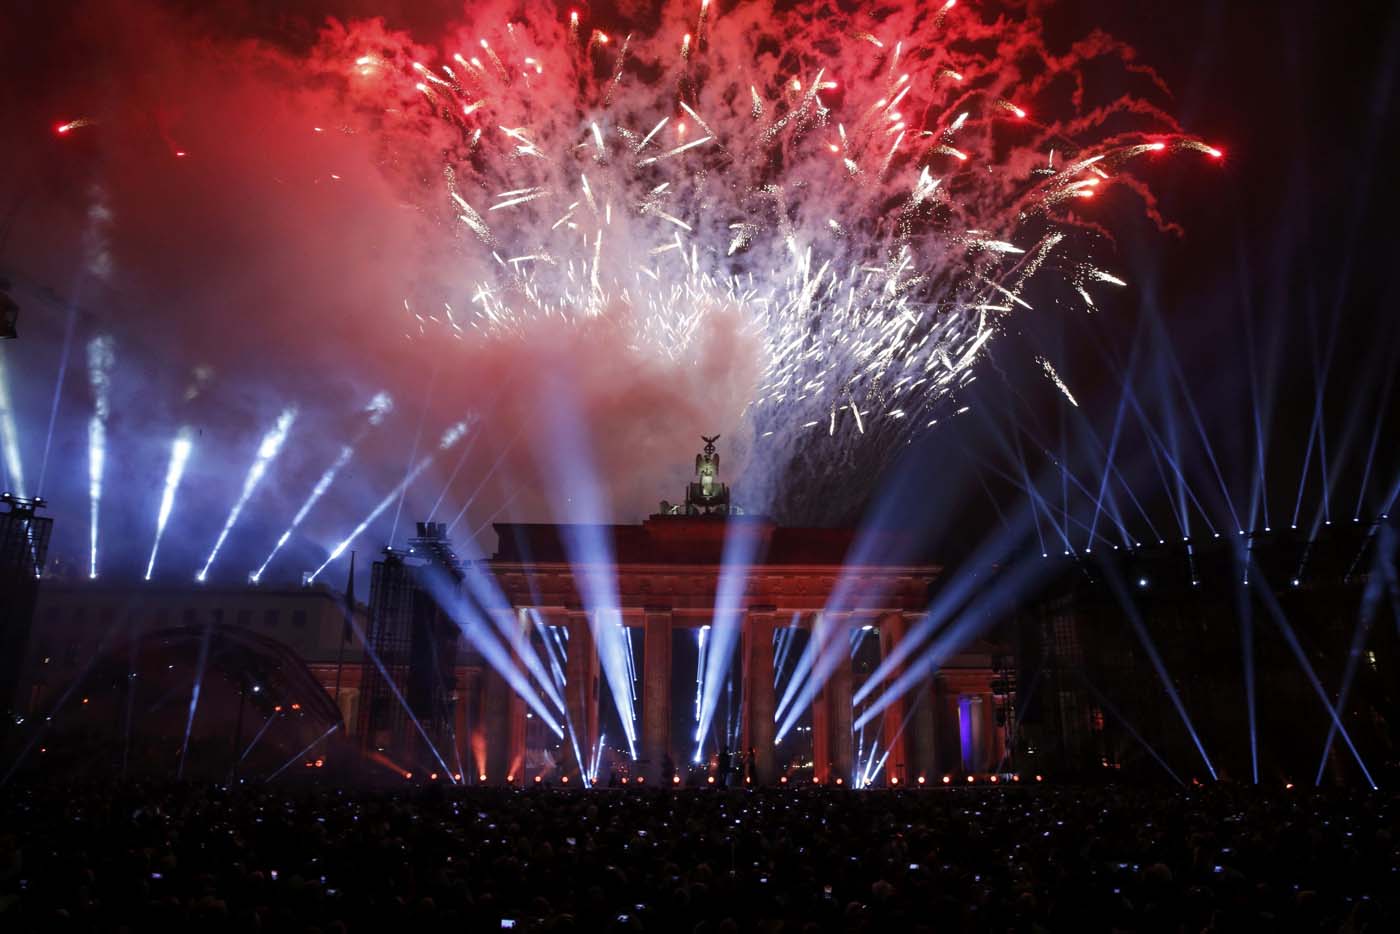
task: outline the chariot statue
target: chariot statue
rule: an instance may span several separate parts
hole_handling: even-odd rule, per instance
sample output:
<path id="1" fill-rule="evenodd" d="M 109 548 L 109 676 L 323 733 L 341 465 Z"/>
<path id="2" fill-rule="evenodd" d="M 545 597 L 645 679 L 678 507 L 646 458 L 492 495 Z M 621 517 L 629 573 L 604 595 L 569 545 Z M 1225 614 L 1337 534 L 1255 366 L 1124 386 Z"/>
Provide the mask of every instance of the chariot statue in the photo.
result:
<path id="1" fill-rule="evenodd" d="M 695 479 L 687 485 L 685 501 L 680 504 L 671 504 L 665 500 L 660 503 L 662 515 L 685 515 L 689 516 L 742 514 L 742 509 L 731 504 L 728 486 L 718 481 L 720 461 L 715 445 L 721 436 L 700 436 L 705 448 L 695 457 Z"/>

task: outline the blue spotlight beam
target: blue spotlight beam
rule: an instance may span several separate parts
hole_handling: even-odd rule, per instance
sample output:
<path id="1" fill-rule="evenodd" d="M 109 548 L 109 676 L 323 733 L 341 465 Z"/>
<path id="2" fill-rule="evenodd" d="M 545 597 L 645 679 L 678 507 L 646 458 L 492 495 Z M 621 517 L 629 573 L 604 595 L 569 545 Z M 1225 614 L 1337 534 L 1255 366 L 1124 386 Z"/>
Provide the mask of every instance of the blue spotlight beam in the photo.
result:
<path id="1" fill-rule="evenodd" d="M 113 340 L 104 335 L 93 338 L 87 345 L 88 374 L 94 409 L 89 421 L 89 578 L 94 580 L 98 576 L 99 521 L 100 505 L 102 497 L 106 455 L 106 426 L 110 413 L 110 376 L 114 361 Z"/>
<path id="2" fill-rule="evenodd" d="M 562 738 L 563 732 L 558 722 L 558 716 L 546 706 L 531 684 L 528 677 L 515 663 L 506 642 L 492 630 L 498 626 L 483 621 L 483 617 L 490 618 L 492 614 L 475 606 L 462 595 L 444 570 L 430 565 L 424 567 L 423 578 L 431 595 L 468 641 L 557 736 Z M 525 644 L 521 659 L 537 659 L 532 648 Z M 545 677 L 543 669 L 538 667 L 537 678 Z M 563 707 L 562 699 L 555 694 L 556 703 Z M 514 638 L 508 636 L 509 642 L 517 642 Z"/>
<path id="3" fill-rule="evenodd" d="M 1383 588 L 1384 568 L 1395 549 L 1395 535 L 1386 527 L 1380 533 L 1374 568 L 1368 578 L 1345 666 L 1336 705 L 1339 710 L 1345 710 L 1359 660 L 1371 631 L 1378 608 Z M 1336 734 L 1336 723 L 1331 723 L 1315 776 L 1315 785 L 1320 785 Z"/>
<path id="4" fill-rule="evenodd" d="M 1368 448 L 1354 513 L 1354 520 L 1359 522 L 1364 502 L 1384 421 L 1383 413 L 1377 413 L 1374 420 L 1374 426 Z M 1397 368 L 1393 359 L 1388 367 L 1380 399 L 1390 400 Z"/>
<path id="5" fill-rule="evenodd" d="M 371 400 L 365 411 L 370 418 L 352 440 L 342 446 L 336 458 L 321 476 L 287 528 L 282 532 L 273 548 L 256 571 L 249 577 L 255 584 L 259 581 L 271 562 L 303 522 L 316 504 L 329 489 L 344 466 L 352 459 L 360 444 L 372 428 L 380 424 L 393 408 L 392 398 L 385 392 L 379 392 Z"/>
<path id="6" fill-rule="evenodd" d="M 1079 672 L 1080 679 L 1095 697 L 1103 708 L 1110 713 L 1168 774 L 1179 785 L 1185 784 L 1179 776 L 1167 763 L 1157 751 L 1140 733 L 1124 715 L 1090 682 L 1084 674 Z"/>
<path id="7" fill-rule="evenodd" d="M 630 758 L 637 758 L 637 733 L 620 625 L 623 621 L 618 596 L 611 526 L 602 524 L 609 512 L 606 492 L 597 471 L 590 438 L 585 435 L 583 417 L 573 408 L 574 395 L 559 373 L 539 387 L 546 397 L 543 406 L 547 431 L 537 435 L 536 455 L 547 482 L 562 493 L 551 503 L 568 523 L 560 527 L 560 536 L 592 632 L 604 678 L 619 714 Z"/>
<path id="8" fill-rule="evenodd" d="M 253 462 L 245 478 L 241 493 L 229 513 L 222 529 L 203 567 L 196 576 L 197 581 L 203 582 L 223 545 L 247 504 L 256 491 L 270 466 L 278 456 L 297 415 L 295 407 L 283 411 L 272 428 L 262 437 Z"/>
<path id="9" fill-rule="evenodd" d="M 5 786 L 24 762 L 29 754 L 45 733 L 50 725 L 65 707 L 69 699 L 84 683 L 104 651 L 112 634 L 117 627 L 103 627 L 94 651 L 76 677 L 70 682 L 50 709 L 43 723 L 16 757 L 10 767 L 0 779 L 0 787 Z"/>
<path id="10" fill-rule="evenodd" d="M 155 535 L 144 579 L 150 581 L 153 574 L 159 547 L 168 521 L 174 506 L 175 498 L 193 447 L 193 442 L 189 428 L 186 426 L 181 428 L 173 442 L 157 518 Z"/>
<path id="11" fill-rule="evenodd" d="M 413 442 L 408 464 L 412 465 L 415 461 L 421 440 L 424 425 L 432 399 L 437 373 L 436 358 L 431 372 Z M 407 485 L 400 488 L 394 517 L 389 538 L 391 542 L 396 539 L 398 525 L 400 520 L 404 499 L 406 495 Z"/>
<path id="12" fill-rule="evenodd" d="M 370 513 L 352 532 L 333 549 L 325 561 L 309 576 L 308 581 L 312 582 L 333 562 L 402 494 L 434 461 L 436 457 L 436 453 L 421 458 L 408 472 L 400 482 Z M 443 435 L 439 445 L 439 452 L 449 450 L 467 433 L 469 422 L 464 421 L 452 425 Z M 444 763 L 444 771 L 448 769 Z"/>
<path id="13" fill-rule="evenodd" d="M 353 613 L 345 615 L 345 621 L 351 628 L 358 639 L 366 657 L 370 659 L 424 742 L 440 765 L 444 773 L 453 774 L 419 720 L 416 716 L 381 659 L 371 646 Z"/>
<path id="14" fill-rule="evenodd" d="M 1110 563 L 1104 562 L 1102 566 L 1105 578 L 1144 648 L 1167 694 L 1180 717 L 1213 780 L 1218 778 L 1216 770 L 1191 720 L 1157 649 L 1138 610 L 1116 570 Z"/>
<path id="15" fill-rule="evenodd" d="M 332 725 L 314 740 L 288 760 L 280 767 L 267 777 L 266 782 L 271 782 L 295 762 L 303 758 L 308 752 L 334 732 L 339 729 L 341 724 L 337 723 Z"/>
<path id="16" fill-rule="evenodd" d="M 501 449 L 491 466 L 478 482 L 472 493 L 447 526 L 447 532 L 451 533 L 459 521 L 466 515 L 467 511 L 480 493 L 485 489 L 486 485 L 504 460 L 516 444 L 522 429 L 518 428 L 514 436 Z M 497 512 L 505 509 L 503 505 Z M 510 499 L 514 500 L 514 494 Z"/>
<path id="17" fill-rule="evenodd" d="M 1255 642 L 1253 610 L 1246 587 L 1236 588 L 1236 604 L 1240 625 L 1241 648 L 1249 738 L 1252 781 L 1257 785 L 1259 781 L 1258 735 L 1257 730 L 1257 703 L 1255 673 Z M 1249 559 L 1247 546 L 1241 545 L 1236 541 L 1236 553 L 1240 566 L 1247 566 Z"/>
<path id="18" fill-rule="evenodd" d="M 209 645 L 212 635 L 213 623 L 212 618 L 206 623 L 201 638 L 187 715 L 187 719 L 176 775 L 177 780 L 182 779 L 192 726 L 196 716 L 208 657 Z"/>
<path id="19" fill-rule="evenodd" d="M 984 583 L 979 577 L 979 570 L 1000 566 L 1024 541 L 1028 524 L 1026 514 L 1022 510 L 1016 525 L 1001 532 L 979 546 L 970 559 L 962 563 L 951 579 L 944 583 L 921 617 L 895 645 L 854 693 L 852 702 L 858 706 L 915 653 L 924 642 L 933 637 L 940 627 L 973 596 L 975 589 Z"/>
<path id="20" fill-rule="evenodd" d="M 708 733 L 719 699 L 720 686 L 726 683 L 734 652 L 742 628 L 743 610 L 741 605 L 751 567 L 757 556 L 760 538 L 753 523 L 732 515 L 727 519 L 721 569 L 717 586 L 714 614 L 711 622 L 710 645 L 703 682 L 705 686 L 702 698 L 697 734 L 702 736 Z"/>
<path id="21" fill-rule="evenodd" d="M 562 696 L 556 689 L 553 678 L 547 671 L 529 639 L 527 631 L 520 618 L 490 576 L 475 568 L 468 568 L 463 575 L 463 583 L 474 605 L 476 619 L 485 618 L 493 624 L 503 643 L 525 666 L 548 698 L 561 711 L 567 709 Z M 548 722 L 554 722 L 552 713 Z M 464 609 L 470 605 L 463 601 Z M 532 624 L 535 619 L 527 617 Z"/>
<path id="22" fill-rule="evenodd" d="M 239 757 L 238 764 L 241 764 L 258 744 L 273 722 L 281 716 L 279 711 L 274 710 L 265 720 L 261 727 Z"/>
<path id="23" fill-rule="evenodd" d="M 1352 754 L 1373 791 L 1377 786 L 1345 727 L 1337 710 L 1332 704 L 1304 650 L 1271 589 L 1260 576 L 1256 576 L 1254 586 L 1308 679 L 1314 690 Z"/>
<path id="24" fill-rule="evenodd" d="M 53 396 L 45 441 L 42 452 L 39 476 L 36 488 L 36 496 L 42 497 L 45 487 L 45 482 L 52 441 L 60 407 L 70 353 L 71 345 L 77 314 L 77 304 L 70 304 Z"/>
<path id="25" fill-rule="evenodd" d="M 1187 409 L 1220 488 L 1221 494 L 1234 522 L 1237 531 L 1243 528 L 1227 484 L 1197 406 L 1190 390 L 1190 385 L 1160 319 L 1153 316 L 1161 337 L 1158 346 L 1163 348 L 1165 357 L 1174 376 L 1181 394 L 1186 403 Z"/>
<path id="26" fill-rule="evenodd" d="M 855 720 L 854 727 L 859 728 L 872 721 L 899 698 L 917 686 L 922 680 L 938 670 L 946 658 L 1011 610 L 1029 589 L 1045 579 L 1049 572 L 1045 561 L 1024 560 L 1005 570 L 935 636 L 926 649 L 910 662 L 877 699 L 870 703 Z M 872 676 L 865 684 L 874 681 Z"/>

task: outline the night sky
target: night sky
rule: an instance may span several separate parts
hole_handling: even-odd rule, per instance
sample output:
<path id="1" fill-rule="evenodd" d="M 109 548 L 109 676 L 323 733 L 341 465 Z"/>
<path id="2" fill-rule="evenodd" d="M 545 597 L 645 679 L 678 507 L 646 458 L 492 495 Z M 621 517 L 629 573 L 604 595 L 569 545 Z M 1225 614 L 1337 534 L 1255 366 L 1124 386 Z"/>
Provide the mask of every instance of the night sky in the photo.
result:
<path id="1" fill-rule="evenodd" d="M 424 239 L 425 213 L 407 206 L 403 178 L 433 181 L 436 168 L 349 134 L 311 142 L 301 134 L 327 92 L 313 74 L 283 99 L 275 90 L 293 62 L 315 61 L 322 23 L 374 15 L 430 45 L 456 17 L 450 3 L 132 4 L 24 2 L 0 42 L 8 145 L 0 155 L 0 270 L 21 306 L 20 339 L 1 348 L 30 493 L 42 469 L 57 526 L 53 554 L 65 568 L 86 568 L 90 392 L 84 348 L 93 335 L 113 334 L 116 348 L 104 506 L 104 573 L 134 575 L 144 566 L 173 431 L 188 424 L 197 450 L 162 552 L 176 578 L 202 565 L 261 438 L 281 410 L 296 403 L 299 423 L 229 540 L 215 575 L 237 580 L 261 560 L 340 446 L 363 429 L 370 396 L 387 388 L 397 405 L 288 546 L 273 574 L 287 580 L 316 565 L 465 410 L 478 415 L 471 434 L 382 515 L 355 547 L 371 550 L 433 509 L 464 516 L 458 535 L 498 519 L 589 519 L 568 489 L 577 463 L 533 463 L 514 442 L 576 417 L 610 502 L 596 517 L 636 522 L 661 499 L 678 499 L 702 434 L 730 429 L 713 416 L 740 401 L 753 363 L 740 332 L 718 327 L 685 377 L 632 367 L 600 334 L 539 340 L 526 355 L 447 358 L 403 337 L 405 285 L 452 277 L 462 240 Z M 1391 377 L 1398 361 L 1391 221 L 1399 12 L 1322 3 L 1009 3 L 1010 17 L 1040 16 L 1052 50 L 1102 30 L 1127 44 L 1172 92 L 1151 97 L 1191 135 L 1223 149 L 1223 159 L 1165 158 L 1131 168 L 1158 200 L 1159 225 L 1126 186 L 1097 199 L 1094 258 L 1129 284 L 1096 292 L 1092 314 L 1063 281 L 1031 284 L 1032 311 L 1009 320 L 938 427 L 873 458 L 800 457 L 801 467 L 762 471 L 753 438 L 739 439 L 730 479 L 741 502 L 749 479 L 786 521 L 851 522 L 869 505 L 877 523 L 929 525 L 926 553 L 951 559 L 968 552 L 997 520 L 1027 507 L 1018 474 L 1082 519 L 1094 503 L 1068 486 L 1055 459 L 1096 490 L 1127 373 L 1141 417 L 1128 405 L 1116 465 L 1158 527 L 1175 528 L 1179 492 L 1163 482 L 1143 420 L 1174 455 L 1214 527 L 1293 516 L 1310 525 L 1326 500 L 1334 518 L 1372 517 L 1400 477 Z M 675 26 L 644 3 L 590 11 L 591 28 Z M 53 437 L 47 432 L 68 327 L 74 328 Z M 332 179 L 328 164 L 391 165 L 386 171 Z M 1092 91 L 1117 80 L 1094 63 L 1083 72 Z M 1070 406 L 1037 359 L 1049 361 L 1079 404 Z M 1322 385 L 1322 445 L 1308 451 Z M 54 126 L 90 114 L 101 120 L 58 135 Z M 1267 467 L 1259 494 L 1257 416 Z M 298 189 L 281 201 L 267 179 Z"/>

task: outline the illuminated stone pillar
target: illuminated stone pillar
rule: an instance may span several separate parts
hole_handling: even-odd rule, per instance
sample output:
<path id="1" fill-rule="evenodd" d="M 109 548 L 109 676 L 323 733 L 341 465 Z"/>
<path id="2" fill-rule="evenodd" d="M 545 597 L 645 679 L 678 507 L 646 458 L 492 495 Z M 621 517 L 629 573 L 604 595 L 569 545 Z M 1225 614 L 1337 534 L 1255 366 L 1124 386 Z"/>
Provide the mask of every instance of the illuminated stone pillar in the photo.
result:
<path id="1" fill-rule="evenodd" d="M 567 624 L 568 634 L 566 668 L 565 701 L 569 720 L 565 730 L 563 770 L 573 781 L 577 781 L 592 754 L 599 730 L 599 697 L 600 663 L 587 617 L 584 612 L 569 612 Z M 579 763 L 578 756 L 583 756 L 583 762 Z M 574 746 L 577 742 L 577 754 Z"/>
<path id="2" fill-rule="evenodd" d="M 917 696 L 906 693 L 894 699 L 882 712 L 882 755 L 888 755 L 882 778 L 887 783 L 896 777 L 900 783 L 907 783 L 917 774 L 908 760 L 909 742 L 905 739 L 908 725 L 905 720 L 911 703 L 917 700 Z M 907 635 L 907 626 L 902 614 L 888 614 L 877 621 L 882 660 L 890 656 Z M 869 700 L 873 702 L 879 699 L 883 688 L 888 688 L 904 674 L 905 665 L 901 664 L 890 672 L 882 687 L 875 690 Z"/>
<path id="3" fill-rule="evenodd" d="M 1002 765 L 1003 735 L 996 723 L 996 708 L 995 697 L 990 693 L 980 695 L 981 707 L 981 719 L 980 730 L 982 737 L 983 761 L 977 765 L 979 770 L 992 771 L 1000 771 Z"/>
<path id="4" fill-rule="evenodd" d="M 743 682 L 744 708 L 742 748 L 738 751 L 745 761 L 750 747 L 755 751 L 756 784 L 769 784 L 776 781 L 776 771 L 774 766 L 775 706 L 773 637 L 775 629 L 775 619 L 772 607 L 749 611 L 746 617 L 743 630 Z"/>
<path id="5" fill-rule="evenodd" d="M 853 738 L 852 734 L 853 716 L 852 700 L 853 692 L 853 675 L 850 656 L 847 647 L 849 639 L 849 618 L 843 617 L 838 625 L 834 627 L 833 636 L 839 643 L 833 651 L 839 651 L 839 658 L 826 686 L 830 715 L 832 779 L 840 778 L 849 784 L 853 770 Z"/>
<path id="6" fill-rule="evenodd" d="M 830 737 L 831 717 L 827 690 L 824 686 L 817 694 L 812 703 L 812 715 L 813 779 L 821 783 L 828 783 L 833 776 L 832 769 L 832 754 Z"/>
<path id="7" fill-rule="evenodd" d="M 524 698 L 512 689 L 509 693 L 508 707 L 507 746 L 503 764 L 504 770 L 500 777 L 509 783 L 522 781 L 526 752 L 526 704 Z M 516 608 L 512 619 L 528 651 L 531 623 L 527 608 Z M 513 647 L 511 658 L 517 672 L 526 672 L 525 662 Z"/>
<path id="8" fill-rule="evenodd" d="M 511 739 L 512 700 L 515 696 L 505 679 L 492 667 L 488 666 L 483 670 L 480 727 L 485 741 L 475 752 L 477 775 L 471 777 L 474 782 L 486 784 L 500 784 L 505 780 L 509 763 Z"/>
<path id="9" fill-rule="evenodd" d="M 642 770 L 649 782 L 661 781 L 664 760 L 670 751 L 671 704 L 672 696 L 672 615 L 670 609 L 648 608 L 645 613 L 642 709 L 642 729 L 640 755 L 645 763 Z"/>
<path id="10" fill-rule="evenodd" d="M 941 774 L 957 773 L 961 768 L 961 740 L 959 732 L 959 696 L 949 683 L 946 677 L 938 676 L 935 680 L 933 703 L 934 728 L 937 755 L 935 771 Z M 935 777 L 930 776 L 931 783 Z"/>

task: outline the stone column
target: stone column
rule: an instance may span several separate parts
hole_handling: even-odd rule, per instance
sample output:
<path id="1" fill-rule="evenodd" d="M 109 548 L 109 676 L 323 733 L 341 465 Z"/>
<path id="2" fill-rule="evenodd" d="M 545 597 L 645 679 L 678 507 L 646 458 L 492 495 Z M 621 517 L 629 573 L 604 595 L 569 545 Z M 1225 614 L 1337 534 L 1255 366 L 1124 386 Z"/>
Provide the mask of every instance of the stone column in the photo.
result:
<path id="1" fill-rule="evenodd" d="M 569 612 L 567 624 L 568 635 L 567 648 L 565 698 L 569 721 L 565 732 L 563 773 L 570 775 L 570 781 L 578 781 L 584 765 L 588 764 L 598 735 L 599 723 L 599 695 L 600 665 L 587 615 L 582 612 Z M 583 756 L 584 763 L 579 763 L 577 756 Z M 574 742 L 578 747 L 575 756 Z M 571 725 L 573 736 L 568 733 Z"/>
<path id="2" fill-rule="evenodd" d="M 933 700 L 934 729 L 937 754 L 935 771 L 940 775 L 954 773 L 961 769 L 961 741 L 958 725 L 958 695 L 944 675 L 936 676 Z M 932 783 L 936 778 L 931 775 L 929 779 Z"/>
<path id="3" fill-rule="evenodd" d="M 526 704 L 524 698 L 512 689 L 509 695 L 508 712 L 507 746 L 503 764 L 504 770 L 500 778 L 508 782 L 522 783 L 524 779 L 527 728 L 526 719 Z M 533 651 L 530 642 L 532 624 L 527 608 L 516 608 L 511 621 L 517 629 L 524 651 Z M 519 652 L 513 648 L 512 661 L 517 671 L 523 672 L 527 670 Z"/>
<path id="4" fill-rule="evenodd" d="M 1002 752 L 1004 746 L 1002 733 L 996 724 L 996 705 L 994 696 L 990 693 L 980 695 L 981 717 L 979 727 L 982 737 L 983 761 L 977 765 L 979 770 L 1000 771 Z"/>
<path id="5" fill-rule="evenodd" d="M 509 763 L 508 758 L 510 753 L 512 700 L 515 696 L 505 679 L 489 664 L 483 671 L 482 684 L 481 725 L 484 741 L 477 753 L 476 767 L 478 774 L 472 777 L 472 781 L 483 784 L 498 784 L 504 781 Z"/>
<path id="6" fill-rule="evenodd" d="M 910 745 L 905 735 L 911 725 L 904 720 L 911 703 L 917 702 L 917 694 L 911 695 L 907 693 L 896 698 L 882 711 L 882 747 L 888 752 L 882 779 L 887 783 L 896 778 L 900 784 L 907 784 L 917 774 L 909 760 Z M 878 620 L 878 630 L 882 660 L 890 656 L 907 635 L 907 626 L 902 614 L 890 613 Z M 905 665 L 901 664 L 889 673 L 883 686 L 887 687 L 903 676 Z M 880 698 L 882 691 L 878 686 L 867 702 L 874 702 Z"/>
<path id="7" fill-rule="evenodd" d="M 972 748 L 970 756 L 965 756 L 968 760 L 967 765 L 970 771 L 980 773 L 985 771 L 988 754 L 988 738 L 986 734 L 983 699 L 982 695 L 975 694 L 968 697 L 967 715 L 970 720 L 968 727 Z"/>
<path id="8" fill-rule="evenodd" d="M 830 782 L 834 776 L 831 767 L 832 761 L 831 738 L 831 720 L 829 698 L 827 687 L 823 686 L 812 701 L 812 730 L 811 734 L 813 750 L 813 779 L 824 784 Z"/>
<path id="9" fill-rule="evenodd" d="M 852 698 L 853 694 L 853 674 L 848 649 L 850 618 L 843 616 L 833 630 L 833 638 L 838 639 L 838 645 L 832 649 L 840 653 L 837 663 L 830 676 L 826 689 L 830 712 L 832 779 L 840 778 L 848 784 L 851 780 L 854 753 L 852 732 L 853 720 Z"/>
<path id="10" fill-rule="evenodd" d="M 775 706 L 773 637 L 775 630 L 775 617 L 771 606 L 752 610 L 747 614 L 743 631 L 743 671 L 744 723 L 742 748 L 737 752 L 746 757 L 750 747 L 755 751 L 756 771 L 755 784 L 768 784 L 776 782 L 776 771 L 774 766 Z"/>
<path id="11" fill-rule="evenodd" d="M 824 682 L 819 687 L 812 701 L 811 716 L 811 734 L 813 753 L 813 779 L 824 784 L 829 783 L 835 776 L 832 769 L 833 755 L 831 740 L 832 731 L 831 727 L 832 713 L 830 698 L 829 682 Z M 807 652 L 818 653 L 823 640 L 829 636 L 828 621 L 819 611 L 811 616 L 808 646 Z"/>
<path id="12" fill-rule="evenodd" d="M 672 612 L 666 608 L 647 608 L 645 612 L 641 742 L 640 755 L 644 761 L 641 771 L 650 783 L 661 781 L 663 761 L 670 751 L 671 706 L 672 696 Z"/>

